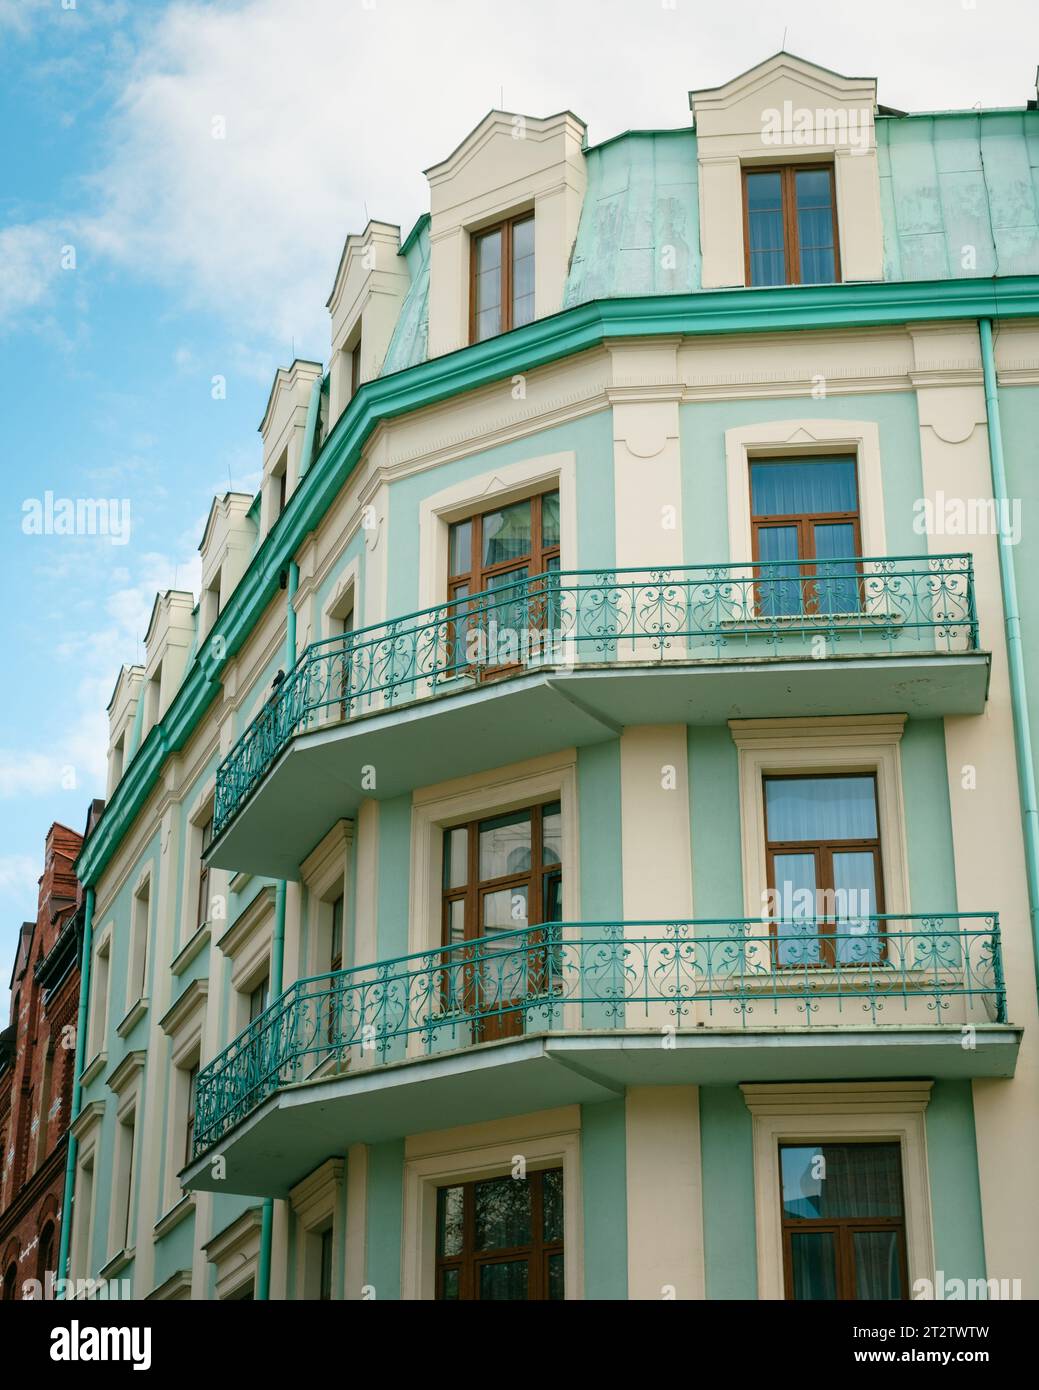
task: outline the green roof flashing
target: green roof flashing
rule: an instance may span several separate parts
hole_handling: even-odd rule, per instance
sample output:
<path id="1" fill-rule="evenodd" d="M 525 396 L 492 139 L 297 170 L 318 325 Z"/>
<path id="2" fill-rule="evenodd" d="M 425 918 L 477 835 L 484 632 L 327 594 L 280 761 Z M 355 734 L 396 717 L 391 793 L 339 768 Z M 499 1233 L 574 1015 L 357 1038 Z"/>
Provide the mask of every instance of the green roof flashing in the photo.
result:
<path id="1" fill-rule="evenodd" d="M 1020 277 L 725 290 L 587 302 L 501 335 L 362 384 L 289 501 L 276 527 L 265 537 L 187 673 L 169 709 L 138 749 L 77 861 L 76 870 L 83 885 L 95 885 L 154 788 L 166 757 L 182 749 L 220 692 L 222 665 L 242 647 L 279 587 L 280 576 L 309 532 L 317 526 L 358 463 L 363 445 L 378 423 L 595 347 L 610 339 L 649 336 L 789 331 L 870 326 L 913 321 L 1039 316 L 1039 274 Z M 218 640 L 223 643 L 223 656 L 213 655 Z"/>
<path id="2" fill-rule="evenodd" d="M 417 219 L 405 240 L 401 245 L 397 254 L 401 256 L 406 256 L 424 228 L 430 224 L 431 216 L 430 212 L 424 212 Z"/>

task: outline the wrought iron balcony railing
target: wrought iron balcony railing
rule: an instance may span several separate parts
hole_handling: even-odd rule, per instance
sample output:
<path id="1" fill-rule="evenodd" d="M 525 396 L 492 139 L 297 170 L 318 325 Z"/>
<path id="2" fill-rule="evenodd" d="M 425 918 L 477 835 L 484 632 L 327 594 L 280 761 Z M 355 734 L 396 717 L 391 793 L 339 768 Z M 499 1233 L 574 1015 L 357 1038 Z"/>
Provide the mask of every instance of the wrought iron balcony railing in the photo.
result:
<path id="1" fill-rule="evenodd" d="M 852 1023 L 934 1025 L 1007 1022 L 998 915 L 872 916 L 851 922 L 801 920 L 781 924 L 760 919 L 629 923 L 556 923 L 524 929 L 296 981 L 197 1075 L 194 1154 L 199 1156 L 279 1088 L 318 1074 L 338 1075 L 508 1037 L 558 1031 L 709 1026 L 749 1029 L 785 1024 L 807 1030 Z"/>
<path id="2" fill-rule="evenodd" d="M 310 644 L 220 765 L 215 786 L 214 838 L 224 830 L 293 736 L 327 722 L 344 721 L 496 679 L 544 668 L 632 662 L 640 664 L 739 656 L 818 656 L 841 650 L 859 653 L 972 651 L 978 645 L 972 561 L 968 554 L 928 557 L 897 557 L 696 566 L 669 569 L 550 572 L 501 583 L 493 589 Z"/>

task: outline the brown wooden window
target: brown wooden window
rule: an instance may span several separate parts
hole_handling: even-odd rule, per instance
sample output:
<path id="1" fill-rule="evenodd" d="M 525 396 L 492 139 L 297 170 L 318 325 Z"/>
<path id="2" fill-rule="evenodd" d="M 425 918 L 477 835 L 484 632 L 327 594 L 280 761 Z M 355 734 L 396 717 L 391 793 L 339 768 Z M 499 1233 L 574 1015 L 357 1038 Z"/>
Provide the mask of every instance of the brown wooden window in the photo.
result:
<path id="1" fill-rule="evenodd" d="M 360 337 L 350 353 L 350 391 L 351 399 L 357 392 L 361 383 L 360 377 L 361 361 L 361 342 Z"/>
<path id="2" fill-rule="evenodd" d="M 276 519 L 282 515 L 285 509 L 287 498 L 287 464 L 279 474 L 277 479 L 278 499 Z"/>
<path id="3" fill-rule="evenodd" d="M 209 908 L 209 868 L 204 856 L 212 840 L 213 819 L 211 815 L 201 827 L 198 893 L 196 920 L 196 926 L 201 927 L 208 920 Z"/>
<path id="4" fill-rule="evenodd" d="M 341 894 L 331 905 L 329 972 L 333 974 L 342 970 L 343 965 L 344 915 L 344 898 Z M 330 979 L 328 983 L 328 1042 L 334 1045 L 338 1036 L 342 997 L 340 992 L 342 983 Z"/>
<path id="5" fill-rule="evenodd" d="M 559 492 L 555 491 L 533 496 L 459 521 L 449 527 L 448 599 L 462 598 L 475 593 L 514 585 L 534 575 L 558 570 L 560 551 Z"/>
<path id="6" fill-rule="evenodd" d="M 185 1127 L 185 1139 L 184 1162 L 185 1166 L 190 1162 L 193 1156 L 193 1150 L 196 1120 L 196 1102 L 197 1082 L 199 1071 L 199 1066 L 196 1062 L 187 1073 L 187 1089 Z"/>
<path id="7" fill-rule="evenodd" d="M 269 974 L 265 973 L 264 975 L 251 990 L 248 997 L 248 1019 L 250 1023 L 256 1020 L 267 1007 L 269 1000 L 270 981 Z"/>
<path id="8" fill-rule="evenodd" d="M 436 1299 L 443 1300 L 515 1301 L 520 1300 L 561 1300 L 564 1296 L 563 1197 L 563 1170 L 558 1168 L 530 1173 L 526 1178 L 502 1177 L 439 1188 L 437 1195 Z"/>
<path id="9" fill-rule="evenodd" d="M 319 1301 L 328 1301 L 332 1300 L 333 1253 L 334 1249 L 333 1240 L 333 1229 L 330 1227 L 320 1233 L 320 1254 L 319 1291 L 318 1295 Z"/>
<path id="10" fill-rule="evenodd" d="M 528 213 L 502 222 L 473 235 L 471 243 L 470 294 L 470 341 L 477 342 L 531 322 L 534 316 L 534 215 Z"/>
<path id="11" fill-rule="evenodd" d="M 856 457 L 839 455 L 802 458 L 756 459 L 750 462 L 751 519 L 757 614 L 764 617 L 852 613 L 860 610 L 861 539 Z"/>
<path id="12" fill-rule="evenodd" d="M 480 1015 L 479 1035 L 482 1040 L 522 1033 L 522 1015 L 515 1006 L 545 989 L 548 964 L 538 933 L 518 938 L 516 933 L 527 927 L 559 921 L 562 907 L 561 809 L 558 801 L 446 829 L 444 833 L 442 942 L 451 949 L 444 958 L 446 1004 Z M 479 940 L 479 969 L 467 964 L 473 955 L 460 947 Z"/>
<path id="13" fill-rule="evenodd" d="M 906 1241 L 900 1146 L 896 1143 L 798 1144 L 781 1145 L 779 1150 L 785 1291 L 787 1300 L 814 1301 L 849 1300 L 897 1301 L 908 1297 Z"/>
<path id="14" fill-rule="evenodd" d="M 748 286 L 768 286 L 836 283 L 840 277 L 834 174 L 833 165 L 797 165 L 744 171 L 744 234 L 746 282 Z"/>
<path id="15" fill-rule="evenodd" d="M 883 942 L 876 914 L 883 914 L 883 885 L 875 777 L 872 773 L 870 774 L 767 776 L 764 780 L 766 850 L 776 964 L 782 969 L 879 963 L 883 957 Z"/>

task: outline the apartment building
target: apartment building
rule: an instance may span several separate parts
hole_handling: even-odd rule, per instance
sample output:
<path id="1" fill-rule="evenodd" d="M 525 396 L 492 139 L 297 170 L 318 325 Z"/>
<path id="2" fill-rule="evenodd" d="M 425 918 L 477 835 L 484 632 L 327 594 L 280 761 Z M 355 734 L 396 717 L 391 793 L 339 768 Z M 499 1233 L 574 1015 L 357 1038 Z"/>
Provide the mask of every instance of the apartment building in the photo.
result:
<path id="1" fill-rule="evenodd" d="M 147 1299 L 894 1299 L 1039 1291 L 1034 1178 L 1039 1132 L 1035 927 L 1039 893 L 1032 727 L 1039 616 L 1014 597 L 1039 592 L 1039 550 L 1013 528 L 1035 500 L 1034 442 L 1039 414 L 1039 113 L 1036 108 L 912 114 L 878 104 L 877 84 L 781 53 L 716 89 L 692 91 L 688 124 L 591 143 L 578 116 L 490 113 L 428 174 L 429 208 L 407 235 L 379 220 L 347 239 L 330 296 L 331 357 L 278 370 L 264 416 L 262 489 L 215 499 L 201 543 L 203 593 L 157 596 L 142 665 L 122 670 L 111 701 L 109 805 L 83 850 L 89 995 L 70 1162 L 75 1194 L 67 1250 L 72 1278 L 121 1279 Z"/>
<path id="2" fill-rule="evenodd" d="M 0 1034 L 0 1270 L 3 1300 L 36 1299 L 52 1296 L 57 1263 L 74 1074 L 76 1026 L 84 919 L 84 897 L 73 868 L 85 835 L 55 821 L 45 838 L 43 868 L 39 879 L 37 919 L 21 926 L 10 981 L 10 1024 Z M 99 818 L 104 804 L 95 800 L 91 805 L 85 831 Z"/>

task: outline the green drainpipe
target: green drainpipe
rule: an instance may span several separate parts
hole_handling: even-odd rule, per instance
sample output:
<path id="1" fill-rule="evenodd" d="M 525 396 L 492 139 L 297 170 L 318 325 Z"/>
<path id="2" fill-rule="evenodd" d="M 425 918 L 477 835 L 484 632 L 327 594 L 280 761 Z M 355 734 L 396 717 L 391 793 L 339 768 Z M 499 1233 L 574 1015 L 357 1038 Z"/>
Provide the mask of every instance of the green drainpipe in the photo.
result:
<path id="1" fill-rule="evenodd" d="M 306 474 L 312 461 L 313 448 L 320 406 L 320 400 L 323 384 L 323 377 L 319 376 L 314 381 L 308 405 L 303 443 L 300 461 L 299 475 L 300 479 Z"/>
<path id="2" fill-rule="evenodd" d="M 272 1000 L 282 992 L 286 909 L 286 884 L 283 879 L 276 884 L 275 917 L 273 926 L 269 993 Z M 257 1300 L 269 1300 L 273 1227 L 273 1199 L 268 1198 L 263 1201 L 262 1210 L 256 1296 Z M 286 629 L 285 668 L 287 673 L 295 663 L 296 643 L 296 616 L 294 598 L 298 588 L 299 574 L 298 563 L 291 561 L 288 572 Z M 308 415 L 303 458 L 307 457 L 306 446 L 308 439 L 312 443 L 316 396 L 312 394 L 310 411 Z M 320 378 L 315 384 L 319 393 Z"/>
<path id="3" fill-rule="evenodd" d="M 1012 545 L 1008 527 L 1002 524 L 1008 499 L 999 410 L 999 402 L 991 319 L 980 319 L 979 323 L 993 492 L 998 518 L 998 551 L 1005 621 L 1012 713 L 1019 785 L 1036 982 L 1039 990 L 1039 818 L 1023 650 Z"/>
<path id="4" fill-rule="evenodd" d="M 77 1017 L 76 1043 L 70 1124 L 78 1117 L 81 1103 L 81 1074 L 84 1067 L 92 951 L 92 924 L 96 891 L 92 886 L 86 888 L 85 901 L 83 941 L 81 955 L 81 975 Z M 75 1136 L 69 1133 L 67 1149 L 57 1269 L 57 1279 L 66 1279 L 70 1245 L 75 1170 L 78 1145 Z M 64 1297 L 64 1285 L 59 1285 L 55 1292 L 57 1297 Z"/>

